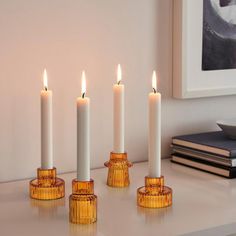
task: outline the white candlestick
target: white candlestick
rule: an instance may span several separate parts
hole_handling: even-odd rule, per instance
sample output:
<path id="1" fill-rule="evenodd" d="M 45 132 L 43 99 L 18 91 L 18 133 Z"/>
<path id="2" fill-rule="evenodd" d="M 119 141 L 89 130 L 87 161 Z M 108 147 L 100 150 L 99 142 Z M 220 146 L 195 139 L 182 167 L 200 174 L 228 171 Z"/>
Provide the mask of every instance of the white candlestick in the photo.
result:
<path id="1" fill-rule="evenodd" d="M 117 76 L 117 82 L 118 83 L 113 86 L 113 152 L 116 153 L 123 153 L 125 152 L 124 147 L 124 85 L 120 84 L 121 80 L 121 69 L 120 65 L 118 65 Z"/>
<path id="2" fill-rule="evenodd" d="M 156 74 L 154 70 L 153 75 L 153 88 L 154 92 L 150 93 L 149 96 L 149 146 L 148 150 L 149 156 L 149 177 L 160 177 L 161 175 L 161 94 L 156 91 Z"/>
<path id="3" fill-rule="evenodd" d="M 85 74 L 83 71 L 82 76 L 82 96 L 77 98 L 77 179 L 81 181 L 90 181 L 90 99 L 87 97 L 85 97 L 86 89 L 86 85 Z"/>
<path id="4" fill-rule="evenodd" d="M 47 74 L 45 69 L 44 71 L 44 88 L 41 92 L 41 168 L 44 169 L 52 169 L 53 167 L 53 142 L 52 123 L 52 91 L 48 90 L 47 78 Z"/>

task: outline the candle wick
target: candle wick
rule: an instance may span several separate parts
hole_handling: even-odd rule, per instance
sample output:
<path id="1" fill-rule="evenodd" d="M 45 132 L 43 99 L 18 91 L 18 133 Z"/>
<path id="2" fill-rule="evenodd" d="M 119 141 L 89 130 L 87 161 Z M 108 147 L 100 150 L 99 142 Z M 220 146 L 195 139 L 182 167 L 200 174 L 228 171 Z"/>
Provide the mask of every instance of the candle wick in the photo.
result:
<path id="1" fill-rule="evenodd" d="M 156 93 L 157 93 L 156 89 L 154 88 L 153 87 L 153 92 Z"/>
<path id="2" fill-rule="evenodd" d="M 45 91 L 47 91 L 48 90 L 46 86 L 45 87 Z"/>
<path id="3" fill-rule="evenodd" d="M 82 94 L 82 98 L 86 97 L 85 96 L 85 92 L 83 93 Z"/>
<path id="4" fill-rule="evenodd" d="M 121 80 L 120 79 L 117 83 L 119 86 L 121 81 Z"/>

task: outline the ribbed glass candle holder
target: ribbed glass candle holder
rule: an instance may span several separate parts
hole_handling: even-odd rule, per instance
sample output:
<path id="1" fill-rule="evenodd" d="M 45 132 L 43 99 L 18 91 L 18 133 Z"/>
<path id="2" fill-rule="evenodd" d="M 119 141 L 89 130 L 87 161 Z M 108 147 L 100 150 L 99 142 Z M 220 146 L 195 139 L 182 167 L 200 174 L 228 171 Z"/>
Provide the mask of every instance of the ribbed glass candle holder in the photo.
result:
<path id="1" fill-rule="evenodd" d="M 107 185 L 113 187 L 125 187 L 129 186 L 130 182 L 129 177 L 129 169 L 132 165 L 132 163 L 128 161 L 127 157 L 127 153 L 115 153 L 111 152 L 110 155 L 110 160 L 104 163 L 105 166 L 108 167 Z"/>
<path id="2" fill-rule="evenodd" d="M 30 197 L 34 199 L 43 200 L 53 200 L 61 198 L 65 196 L 65 183 L 63 179 L 59 178 L 56 177 L 56 169 L 55 167 L 52 169 L 44 169 L 38 168 L 37 171 L 37 178 L 30 181 L 29 187 Z"/>
<path id="3" fill-rule="evenodd" d="M 97 221 L 97 197 L 94 193 L 94 182 L 92 179 L 89 181 L 80 181 L 76 179 L 75 178 L 72 182 L 72 193 L 69 198 L 69 219 L 71 223 L 78 224 L 89 224 L 93 223 Z"/>
<path id="4" fill-rule="evenodd" d="M 171 205 L 172 205 L 172 189 L 166 186 L 164 186 L 164 176 L 153 178 L 146 176 L 145 179 L 145 186 L 141 187 L 137 189 L 137 205 L 142 207 L 149 208 L 160 208 L 167 207 Z"/>

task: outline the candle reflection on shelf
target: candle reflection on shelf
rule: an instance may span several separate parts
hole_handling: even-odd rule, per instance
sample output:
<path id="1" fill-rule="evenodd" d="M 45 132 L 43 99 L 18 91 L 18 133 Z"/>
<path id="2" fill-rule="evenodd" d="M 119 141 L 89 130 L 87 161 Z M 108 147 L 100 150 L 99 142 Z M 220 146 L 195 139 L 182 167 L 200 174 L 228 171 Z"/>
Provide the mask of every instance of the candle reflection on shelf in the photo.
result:
<path id="1" fill-rule="evenodd" d="M 76 236 L 80 235 L 87 236 L 93 236 L 97 235 L 97 223 L 83 225 L 79 224 L 74 224 L 70 223 L 69 226 L 69 235 L 72 236 Z"/>
<path id="2" fill-rule="evenodd" d="M 42 219 L 49 219 L 56 218 L 58 214 L 58 208 L 60 207 L 64 207 L 65 205 L 65 198 L 61 198 L 61 199 L 50 201 L 44 201 L 33 199 L 30 200 L 30 204 L 32 208 L 37 208 L 37 213 L 39 218 Z"/>
<path id="3" fill-rule="evenodd" d="M 158 210 L 149 208 L 137 207 L 137 213 L 145 217 L 145 222 L 148 224 L 160 224 L 164 222 L 167 215 L 168 214 L 170 214 L 172 210 L 172 208 L 159 208 Z"/>

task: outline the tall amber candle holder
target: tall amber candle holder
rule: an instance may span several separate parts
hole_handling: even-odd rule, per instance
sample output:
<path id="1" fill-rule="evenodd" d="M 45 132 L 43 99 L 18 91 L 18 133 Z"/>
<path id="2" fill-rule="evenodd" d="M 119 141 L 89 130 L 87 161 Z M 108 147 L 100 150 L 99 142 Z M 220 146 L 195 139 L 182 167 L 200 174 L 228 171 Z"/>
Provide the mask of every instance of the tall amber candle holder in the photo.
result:
<path id="1" fill-rule="evenodd" d="M 78 224 L 91 224 L 96 222 L 97 220 L 97 197 L 94 193 L 94 182 L 92 179 L 89 181 L 80 181 L 76 179 L 75 178 L 72 182 L 72 193 L 69 198 L 69 219 L 71 223 Z"/>
<path id="2" fill-rule="evenodd" d="M 30 181 L 29 186 L 30 196 L 32 199 L 45 200 L 53 200 L 57 199 L 62 198 L 65 196 L 65 183 L 63 179 L 59 178 L 56 177 L 56 169 L 55 167 L 51 169 L 44 169 L 38 168 L 37 171 L 37 178 Z"/>
<path id="3" fill-rule="evenodd" d="M 167 207 L 172 205 L 172 189 L 166 186 L 164 186 L 164 176 L 154 178 L 146 176 L 145 179 L 145 186 L 141 187 L 137 189 L 137 205 L 141 207 L 150 208 L 160 208 Z"/>
<path id="4" fill-rule="evenodd" d="M 115 153 L 111 152 L 110 155 L 110 160 L 104 163 L 105 166 L 108 167 L 107 185 L 113 187 L 125 187 L 129 186 L 130 182 L 129 177 L 129 169 L 132 165 L 132 163 L 128 161 L 127 157 L 127 153 Z"/>

